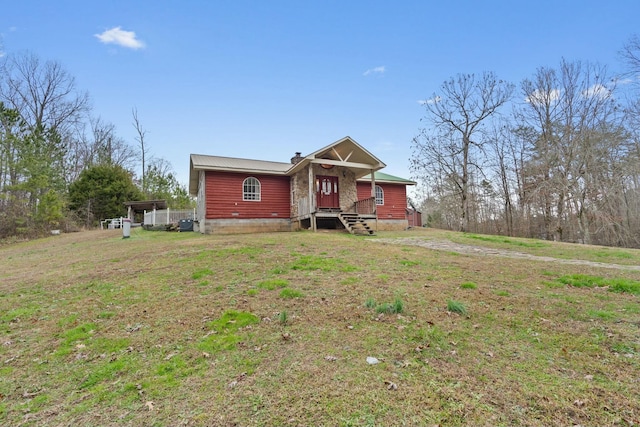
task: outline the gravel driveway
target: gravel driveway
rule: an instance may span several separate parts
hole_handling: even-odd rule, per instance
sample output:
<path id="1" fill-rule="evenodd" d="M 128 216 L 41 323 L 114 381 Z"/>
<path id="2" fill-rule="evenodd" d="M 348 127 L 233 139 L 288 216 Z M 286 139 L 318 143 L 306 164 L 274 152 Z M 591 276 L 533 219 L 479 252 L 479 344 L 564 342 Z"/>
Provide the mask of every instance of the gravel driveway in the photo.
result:
<path id="1" fill-rule="evenodd" d="M 490 256 L 525 259 L 547 262 L 551 262 L 574 265 L 580 265 L 613 269 L 640 271 L 640 266 L 623 265 L 597 262 L 584 260 L 554 258 L 545 256 L 540 256 L 519 252 L 501 249 L 497 249 L 456 243 L 444 240 L 429 240 L 418 238 L 382 238 L 378 239 L 372 239 L 369 241 L 374 242 L 412 246 L 417 246 L 435 250 L 447 251 L 470 255 L 485 256 Z"/>

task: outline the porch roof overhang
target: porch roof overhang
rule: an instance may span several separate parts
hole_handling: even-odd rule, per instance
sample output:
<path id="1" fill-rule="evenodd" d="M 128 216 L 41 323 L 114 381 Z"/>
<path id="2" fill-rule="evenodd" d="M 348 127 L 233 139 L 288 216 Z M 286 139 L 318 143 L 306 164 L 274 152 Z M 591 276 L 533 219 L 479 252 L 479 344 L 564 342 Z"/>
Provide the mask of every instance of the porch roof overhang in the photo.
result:
<path id="1" fill-rule="evenodd" d="M 291 167 L 286 173 L 290 175 L 295 173 L 301 170 L 310 164 L 322 164 L 343 167 L 354 171 L 357 179 L 385 167 L 385 164 L 355 141 L 351 137 L 347 136 L 305 157 L 299 162 Z"/>
<path id="2" fill-rule="evenodd" d="M 153 210 L 155 209 L 160 210 L 167 209 L 167 204 L 166 200 L 146 200 L 144 201 L 128 201 L 123 203 L 125 206 L 135 212 L 142 212 L 146 210 Z"/>

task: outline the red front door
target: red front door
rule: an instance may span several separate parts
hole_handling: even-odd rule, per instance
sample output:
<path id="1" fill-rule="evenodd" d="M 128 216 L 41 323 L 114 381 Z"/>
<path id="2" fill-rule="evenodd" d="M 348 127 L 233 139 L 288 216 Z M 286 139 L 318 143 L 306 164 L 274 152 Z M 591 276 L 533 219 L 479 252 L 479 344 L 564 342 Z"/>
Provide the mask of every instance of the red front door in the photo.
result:
<path id="1" fill-rule="evenodd" d="M 339 208 L 338 176 L 316 176 L 316 184 L 317 206 L 319 208 Z"/>

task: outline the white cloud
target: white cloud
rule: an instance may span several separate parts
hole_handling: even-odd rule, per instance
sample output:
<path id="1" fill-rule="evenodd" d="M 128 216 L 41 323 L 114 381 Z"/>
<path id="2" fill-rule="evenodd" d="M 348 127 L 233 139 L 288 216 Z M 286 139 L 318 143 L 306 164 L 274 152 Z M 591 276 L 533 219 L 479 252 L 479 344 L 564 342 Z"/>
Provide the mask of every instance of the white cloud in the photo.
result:
<path id="1" fill-rule="evenodd" d="M 365 76 L 367 76 L 371 74 L 383 74 L 385 71 L 385 66 L 379 66 L 374 68 L 366 70 L 363 74 Z"/>
<path id="2" fill-rule="evenodd" d="M 135 32 L 122 30 L 120 26 L 104 31 L 103 33 L 93 35 L 105 44 L 115 44 L 126 48 L 137 49 L 144 48 L 145 46 L 144 42 L 136 38 Z"/>
<path id="3" fill-rule="evenodd" d="M 441 101 L 441 97 L 440 96 L 436 96 L 434 97 L 429 99 L 423 100 L 419 100 L 417 101 L 420 105 L 433 104 L 437 103 Z"/>
<path id="4" fill-rule="evenodd" d="M 583 92 L 582 91 L 582 95 L 587 98 L 595 97 L 601 99 L 608 99 L 611 95 L 611 91 L 604 86 L 600 84 L 595 84 Z"/>
<path id="5" fill-rule="evenodd" d="M 396 149 L 395 145 L 391 142 L 385 141 L 381 142 L 379 142 L 375 147 L 375 151 L 378 152 L 384 152 L 395 151 Z"/>
<path id="6" fill-rule="evenodd" d="M 633 83 L 633 79 L 629 78 L 626 78 L 622 79 L 616 79 L 614 80 L 616 84 L 621 85 L 626 85 L 632 83 Z"/>
<path id="7" fill-rule="evenodd" d="M 526 96 L 525 101 L 529 103 L 539 104 L 543 104 L 549 102 L 557 101 L 560 97 L 560 89 L 554 89 L 548 92 L 536 90 L 527 97 Z"/>

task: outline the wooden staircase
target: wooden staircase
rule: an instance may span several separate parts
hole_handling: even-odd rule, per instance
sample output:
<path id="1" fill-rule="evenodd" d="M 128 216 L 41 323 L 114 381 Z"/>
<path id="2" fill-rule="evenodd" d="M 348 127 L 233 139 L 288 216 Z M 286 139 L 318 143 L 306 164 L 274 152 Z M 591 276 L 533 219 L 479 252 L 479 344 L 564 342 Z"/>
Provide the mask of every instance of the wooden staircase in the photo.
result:
<path id="1" fill-rule="evenodd" d="M 356 213 L 342 212 L 338 215 L 340 220 L 345 227 L 351 234 L 364 235 L 374 235 L 375 231 L 367 224 L 366 220 Z"/>

